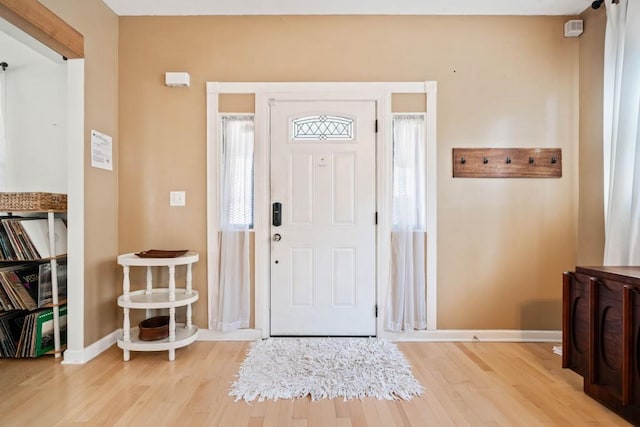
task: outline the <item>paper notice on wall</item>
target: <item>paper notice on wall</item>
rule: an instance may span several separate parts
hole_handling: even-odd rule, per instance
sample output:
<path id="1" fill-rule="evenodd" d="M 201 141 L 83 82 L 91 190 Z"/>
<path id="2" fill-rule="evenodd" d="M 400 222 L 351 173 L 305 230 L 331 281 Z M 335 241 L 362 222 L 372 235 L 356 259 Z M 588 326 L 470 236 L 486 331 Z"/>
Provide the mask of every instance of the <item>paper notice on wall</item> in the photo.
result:
<path id="1" fill-rule="evenodd" d="M 92 167 L 113 171 L 112 154 L 112 137 L 91 129 L 91 163 Z"/>

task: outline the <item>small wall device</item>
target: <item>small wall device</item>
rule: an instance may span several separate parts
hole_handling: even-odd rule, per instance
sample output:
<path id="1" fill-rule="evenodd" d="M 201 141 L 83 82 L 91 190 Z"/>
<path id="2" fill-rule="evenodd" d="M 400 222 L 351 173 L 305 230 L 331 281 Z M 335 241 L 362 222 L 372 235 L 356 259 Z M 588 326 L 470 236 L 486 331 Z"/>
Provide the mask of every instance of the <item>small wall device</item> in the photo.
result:
<path id="1" fill-rule="evenodd" d="M 576 37 L 580 36 L 583 32 L 583 20 L 570 20 L 564 23 L 564 37 Z"/>
<path id="2" fill-rule="evenodd" d="M 165 72 L 165 85 L 171 87 L 190 87 L 190 77 L 189 73 L 185 72 Z"/>

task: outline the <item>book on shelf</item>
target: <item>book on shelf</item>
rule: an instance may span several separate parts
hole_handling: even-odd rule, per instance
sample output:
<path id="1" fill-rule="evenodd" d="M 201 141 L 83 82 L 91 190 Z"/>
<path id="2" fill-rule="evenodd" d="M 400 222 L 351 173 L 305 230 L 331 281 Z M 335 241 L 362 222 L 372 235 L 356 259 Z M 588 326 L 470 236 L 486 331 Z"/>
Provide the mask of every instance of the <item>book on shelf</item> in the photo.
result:
<path id="1" fill-rule="evenodd" d="M 14 217 L 3 217 L 1 220 L 2 228 L 6 236 L 7 242 L 11 250 L 3 254 L 3 259 L 8 260 L 20 260 L 23 255 L 17 238 L 11 227 L 12 222 L 16 220 Z"/>
<path id="2" fill-rule="evenodd" d="M 0 357 L 14 357 L 16 350 L 16 344 L 19 340 L 23 325 L 24 319 L 28 312 L 24 311 L 12 311 L 10 312 L 0 313 Z"/>
<path id="3" fill-rule="evenodd" d="M 54 339 L 53 308 L 48 308 L 31 312 L 27 311 L 16 311 L 0 313 L 0 357 L 16 357 L 20 358 L 29 357 L 37 357 L 54 350 Z M 61 345 L 66 343 L 67 315 L 67 309 L 65 304 L 59 308 L 60 334 Z"/>
<path id="4" fill-rule="evenodd" d="M 54 334 L 53 309 L 46 309 L 46 310 L 39 312 L 36 321 L 35 328 L 34 357 L 37 357 L 53 350 L 54 350 Z M 60 307 L 59 315 L 60 329 L 60 335 L 61 345 L 66 344 L 67 328 L 67 306 L 65 305 Z"/>
<path id="5" fill-rule="evenodd" d="M 39 308 L 53 303 L 53 298 L 51 274 L 51 263 L 43 263 L 39 265 L 38 280 L 38 284 L 37 288 L 38 292 L 37 297 L 37 302 Z M 65 262 L 57 263 L 57 277 L 58 297 L 66 298 L 67 294 L 67 266 Z"/>
<path id="6" fill-rule="evenodd" d="M 20 279 L 13 270 L 0 271 L 0 285 L 2 286 L 12 305 L 15 309 L 28 310 L 33 310 L 37 308 L 37 302 L 32 297 L 27 290 Z"/>
<path id="7" fill-rule="evenodd" d="M 21 220 L 20 224 L 39 255 L 39 258 L 47 258 L 67 254 L 67 232 L 66 227 L 61 218 L 54 218 L 54 225 L 55 253 L 51 254 L 50 249 L 49 228 L 47 219 L 28 220 Z"/>
<path id="8" fill-rule="evenodd" d="M 23 285 L 35 302 L 39 301 L 38 300 L 39 270 L 39 264 L 35 264 L 24 264 L 16 265 L 9 267 L 7 267 L 4 269 L 13 271 L 20 279 Z"/>
<path id="9" fill-rule="evenodd" d="M 18 260 L 23 260 L 36 259 L 39 257 L 34 252 L 33 246 L 28 243 L 20 223 L 21 219 L 19 218 L 10 217 L 2 219 L 2 225 L 7 234 L 15 256 L 13 259 Z"/>
<path id="10" fill-rule="evenodd" d="M 22 217 L 6 216 L 0 218 L 1 225 L 0 230 L 0 260 L 9 261 L 21 261 L 43 259 L 64 255 L 67 253 L 67 232 L 65 222 L 60 218 L 54 218 L 54 224 L 55 254 L 51 253 L 49 245 L 49 234 L 48 219 L 35 217 Z"/>
<path id="11" fill-rule="evenodd" d="M 39 255 L 34 246 L 29 236 L 25 232 L 23 224 L 28 221 L 29 222 L 36 222 L 36 219 L 28 218 L 22 220 L 18 219 L 8 222 L 11 228 L 22 251 L 24 259 L 33 259 L 44 258 Z"/>
<path id="12" fill-rule="evenodd" d="M 4 290 L 4 289 L 1 285 L 0 288 L 0 312 L 14 310 L 14 308 L 8 296 Z"/>
<path id="13" fill-rule="evenodd" d="M 0 225 L 0 258 L 4 260 L 12 260 L 17 259 L 17 257 L 9 236 L 4 226 L 4 220 L 1 227 Z"/>
<path id="14" fill-rule="evenodd" d="M 15 345 L 15 353 L 14 357 L 28 357 L 30 354 L 31 342 L 33 341 L 35 329 L 33 328 L 34 318 L 38 315 L 35 313 L 28 313 L 23 319 L 20 333 L 20 337 L 18 341 Z"/>
<path id="15" fill-rule="evenodd" d="M 17 309 L 32 310 L 45 307 L 53 303 L 53 299 L 51 275 L 51 264 L 47 262 L 23 264 L 0 268 L 0 311 L 5 311 Z M 65 261 L 57 262 L 58 298 L 66 298 L 67 292 L 67 266 Z"/>

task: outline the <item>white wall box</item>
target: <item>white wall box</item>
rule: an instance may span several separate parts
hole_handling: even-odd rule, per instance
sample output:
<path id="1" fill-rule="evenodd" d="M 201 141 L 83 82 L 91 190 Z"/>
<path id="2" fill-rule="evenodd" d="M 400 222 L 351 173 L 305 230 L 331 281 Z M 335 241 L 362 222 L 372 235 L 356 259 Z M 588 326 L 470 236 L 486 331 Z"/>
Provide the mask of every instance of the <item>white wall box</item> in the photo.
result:
<path id="1" fill-rule="evenodd" d="M 171 87 L 190 87 L 190 77 L 189 73 L 185 72 L 165 72 L 165 85 Z"/>

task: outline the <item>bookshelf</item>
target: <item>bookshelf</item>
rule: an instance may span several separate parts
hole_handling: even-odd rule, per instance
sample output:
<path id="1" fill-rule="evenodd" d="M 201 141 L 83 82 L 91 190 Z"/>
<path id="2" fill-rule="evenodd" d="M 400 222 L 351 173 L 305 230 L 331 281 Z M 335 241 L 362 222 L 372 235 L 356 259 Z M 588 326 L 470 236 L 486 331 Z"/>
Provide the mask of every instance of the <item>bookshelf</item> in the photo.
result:
<path id="1" fill-rule="evenodd" d="M 0 265 L 6 271 L 13 271 L 10 266 L 37 265 L 48 264 L 50 279 L 50 301 L 38 298 L 36 307 L 20 305 L 17 299 L 11 300 L 18 302 L 12 313 L 18 315 L 25 314 L 21 327 L 20 340 L 14 345 L 19 348 L 23 338 L 31 343 L 24 345 L 25 351 L 8 357 L 39 357 L 45 337 L 42 329 L 47 322 L 52 322 L 53 346 L 52 351 L 57 359 L 61 357 L 61 313 L 66 315 L 66 299 L 59 299 L 59 261 L 66 261 L 66 227 L 61 217 L 66 211 L 67 198 L 65 194 L 47 193 L 0 193 L 0 212 L 7 215 L 2 217 L 2 233 L 3 253 Z M 16 217 L 15 214 L 42 214 L 36 216 Z M 50 308 L 51 311 L 35 311 L 41 308 Z M 9 221 L 13 223 L 5 227 L 4 221 Z M 11 250 L 5 247 L 5 243 L 11 245 Z M 22 222 L 30 224 L 25 229 Z M 14 288 L 18 293 L 20 288 L 16 285 Z M 38 279 L 38 288 L 41 284 Z M 27 333 L 29 327 L 32 331 Z M 13 323 L 16 328 L 18 323 Z"/>
<path id="2" fill-rule="evenodd" d="M 116 262 L 123 267 L 123 293 L 117 300 L 119 306 L 123 308 L 123 330 L 117 341 L 119 347 L 123 349 L 123 360 L 127 362 L 130 358 L 130 351 L 159 351 L 168 350 L 170 362 L 175 360 L 175 349 L 189 345 L 197 339 L 198 329 L 192 322 L 192 304 L 198 300 L 200 294 L 192 288 L 192 267 L 199 259 L 199 254 L 195 252 L 188 252 L 176 257 L 141 257 L 134 253 L 119 255 Z M 131 328 L 130 309 L 146 309 L 146 317 L 149 318 L 155 310 L 169 309 L 169 335 L 165 338 L 151 341 L 140 339 L 138 327 Z M 130 267 L 146 267 L 146 286 L 140 290 L 131 290 L 130 273 Z M 158 287 L 153 285 L 153 268 L 167 268 L 169 280 L 168 287 Z M 175 275 L 177 266 L 186 266 L 186 282 L 184 288 L 177 288 Z M 186 307 L 186 323 L 176 323 L 175 316 L 176 307 Z"/>

